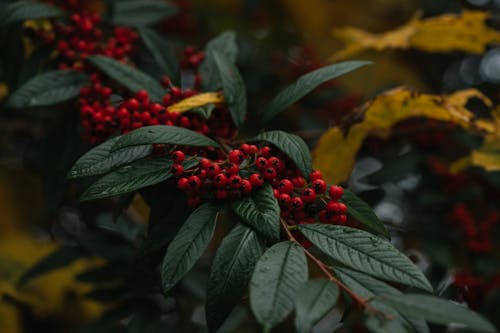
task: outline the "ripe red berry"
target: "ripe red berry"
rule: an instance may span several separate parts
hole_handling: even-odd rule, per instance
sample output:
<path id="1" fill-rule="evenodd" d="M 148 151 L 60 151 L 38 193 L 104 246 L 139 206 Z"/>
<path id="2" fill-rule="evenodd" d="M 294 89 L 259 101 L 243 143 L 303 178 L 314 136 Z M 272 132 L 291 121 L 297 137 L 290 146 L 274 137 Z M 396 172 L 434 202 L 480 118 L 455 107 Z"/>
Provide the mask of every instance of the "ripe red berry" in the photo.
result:
<path id="1" fill-rule="evenodd" d="M 255 163 L 256 167 L 260 170 L 264 170 L 268 165 L 268 163 L 267 159 L 263 157 L 258 157 L 260 158 L 257 158 Z"/>
<path id="2" fill-rule="evenodd" d="M 263 171 L 263 178 L 269 181 L 271 181 L 276 178 L 277 174 L 276 170 L 270 166 Z"/>
<path id="3" fill-rule="evenodd" d="M 219 165 L 215 163 L 211 163 L 211 165 L 206 169 L 209 176 L 213 176 L 219 174 L 221 169 Z"/>
<path id="4" fill-rule="evenodd" d="M 242 163 L 244 159 L 244 154 L 241 150 L 237 149 L 236 149 L 229 152 L 228 159 L 230 162 L 238 165 Z"/>
<path id="5" fill-rule="evenodd" d="M 287 207 L 289 206 L 292 200 L 289 194 L 285 193 L 281 193 L 278 199 L 280 204 L 281 205 Z"/>
<path id="6" fill-rule="evenodd" d="M 135 97 L 136 98 L 140 101 L 144 101 L 149 99 L 149 95 L 147 91 L 143 89 L 136 92 Z"/>
<path id="7" fill-rule="evenodd" d="M 227 182 L 227 178 L 225 174 L 221 173 L 220 173 L 215 176 L 214 181 L 215 186 L 221 188 L 225 186 L 226 186 Z"/>
<path id="8" fill-rule="evenodd" d="M 140 104 L 138 100 L 134 98 L 127 100 L 127 105 L 130 110 L 135 111 L 139 109 Z"/>
<path id="9" fill-rule="evenodd" d="M 331 221 L 331 223 L 343 225 L 345 225 L 347 221 L 347 216 L 343 214 L 339 215 L 335 215 L 331 217 L 330 217 L 329 221 Z"/>
<path id="10" fill-rule="evenodd" d="M 280 194 L 279 190 L 275 189 L 273 189 L 273 191 L 274 197 L 278 199 L 280 195 Z"/>
<path id="11" fill-rule="evenodd" d="M 259 187 L 263 185 L 264 181 L 263 177 L 258 173 L 253 173 L 255 174 L 250 175 L 249 180 L 253 187 Z"/>
<path id="12" fill-rule="evenodd" d="M 181 191 L 186 191 L 189 187 L 189 182 L 187 178 L 183 177 L 178 180 L 177 185 L 178 189 L 183 190 Z"/>
<path id="13" fill-rule="evenodd" d="M 284 167 L 284 163 L 278 158 L 273 156 L 268 159 L 268 166 L 271 167 L 275 168 L 276 170 L 280 170 Z"/>
<path id="14" fill-rule="evenodd" d="M 270 157 L 271 155 L 271 148 L 268 146 L 264 146 L 260 151 L 260 155 L 264 157 Z"/>
<path id="15" fill-rule="evenodd" d="M 199 177 L 194 175 L 188 178 L 188 184 L 190 189 L 195 190 L 199 189 L 201 184 L 201 181 Z"/>
<path id="16" fill-rule="evenodd" d="M 208 169 L 212 164 L 212 162 L 210 160 L 206 158 L 201 158 L 199 162 L 200 166 L 204 169 Z"/>
<path id="17" fill-rule="evenodd" d="M 241 182 L 240 189 L 243 194 L 247 194 L 251 193 L 253 187 L 250 181 L 246 179 L 243 179 Z"/>
<path id="18" fill-rule="evenodd" d="M 315 191 L 311 188 L 306 188 L 302 193 L 302 197 L 301 197 L 304 202 L 309 203 L 314 202 L 316 198 L 316 195 Z"/>
<path id="19" fill-rule="evenodd" d="M 291 179 L 292 183 L 293 183 L 294 187 L 299 188 L 305 187 L 306 183 L 305 179 L 302 177 L 295 177 Z"/>
<path id="20" fill-rule="evenodd" d="M 325 192 L 327 187 L 327 185 L 325 181 L 321 179 L 317 179 L 312 182 L 312 187 L 317 194 L 321 194 Z"/>
<path id="21" fill-rule="evenodd" d="M 177 150 L 173 152 L 172 153 L 172 158 L 174 162 L 179 164 L 183 162 L 185 160 L 185 156 L 184 152 L 180 151 L 181 150 Z"/>
<path id="22" fill-rule="evenodd" d="M 302 209 L 303 207 L 303 200 L 299 197 L 294 197 L 291 201 L 291 207 L 296 210 Z"/>
<path id="23" fill-rule="evenodd" d="M 181 176 L 183 174 L 184 170 L 183 166 L 180 164 L 173 164 L 171 168 L 171 172 L 177 177 Z"/>
<path id="24" fill-rule="evenodd" d="M 240 176 L 236 175 L 232 175 L 228 180 L 228 184 L 234 189 L 239 189 L 242 183 L 242 179 Z"/>
<path id="25" fill-rule="evenodd" d="M 293 192 L 294 187 L 293 184 L 290 180 L 286 179 L 282 179 L 279 183 L 278 186 L 278 190 L 279 188 L 280 192 L 289 194 Z"/>
<path id="26" fill-rule="evenodd" d="M 239 173 L 239 169 L 238 165 L 237 165 L 233 163 L 229 163 L 225 168 L 227 175 L 232 176 L 230 175 L 235 175 Z"/>
<path id="27" fill-rule="evenodd" d="M 322 173 L 318 170 L 315 170 L 311 172 L 309 176 L 310 180 L 313 181 L 319 179 L 323 179 L 323 177 Z"/>
<path id="28" fill-rule="evenodd" d="M 228 192 L 226 190 L 222 189 L 217 189 L 215 193 L 216 200 L 217 199 L 219 200 L 223 200 L 227 199 L 228 195 Z"/>
<path id="29" fill-rule="evenodd" d="M 331 200 L 337 201 L 338 200 L 343 196 L 344 190 L 341 186 L 338 186 L 334 185 L 330 187 L 329 192 L 329 193 Z"/>

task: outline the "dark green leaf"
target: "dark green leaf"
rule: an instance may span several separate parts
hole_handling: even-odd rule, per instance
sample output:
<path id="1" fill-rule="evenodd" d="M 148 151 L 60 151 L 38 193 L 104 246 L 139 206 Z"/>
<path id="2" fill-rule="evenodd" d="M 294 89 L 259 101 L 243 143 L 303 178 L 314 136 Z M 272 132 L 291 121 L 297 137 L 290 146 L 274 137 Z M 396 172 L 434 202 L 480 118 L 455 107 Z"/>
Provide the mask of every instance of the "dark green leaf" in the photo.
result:
<path id="1" fill-rule="evenodd" d="M 330 311 L 335 305 L 339 295 L 339 290 L 337 285 L 327 280 L 322 279 L 320 280 L 310 280 L 303 286 L 299 290 L 296 298 L 295 325 L 299 333 L 305 333 L 310 332 L 314 325 Z"/>
<path id="2" fill-rule="evenodd" d="M 112 21 L 115 25 L 134 26 L 146 26 L 155 24 L 166 18 L 176 15 L 178 11 L 176 7 L 166 1 L 158 0 L 122 0 L 114 3 L 114 9 Z"/>
<path id="3" fill-rule="evenodd" d="M 365 61 L 347 61 L 327 66 L 316 70 L 302 76 L 294 83 L 290 85 L 282 91 L 273 99 L 263 115 L 263 120 L 267 122 L 288 107 L 303 97 L 321 84 L 361 67 L 371 64 L 371 62 Z"/>
<path id="4" fill-rule="evenodd" d="M 188 112 L 193 114 L 197 114 L 201 116 L 206 119 L 208 119 L 211 117 L 212 113 L 215 108 L 215 104 L 210 103 L 210 104 L 205 105 L 188 111 Z"/>
<path id="5" fill-rule="evenodd" d="M 411 262 L 405 255 L 400 252 L 390 243 L 365 231 L 342 226 L 315 224 L 308 225 L 299 225 L 299 230 L 315 245 L 326 254 L 346 265 L 364 272 L 373 276 L 423 289 L 432 292 L 432 287 L 420 269 Z"/>
<path id="6" fill-rule="evenodd" d="M 111 149 L 112 152 L 128 147 L 149 144 L 169 144 L 204 147 L 207 146 L 220 147 L 217 143 L 211 139 L 201 134 L 181 127 L 162 125 L 157 125 L 153 126 L 148 126 L 137 129 L 123 136 L 115 143 Z"/>
<path id="7" fill-rule="evenodd" d="M 202 79 L 202 86 L 204 91 L 216 91 L 222 87 L 218 71 L 216 67 L 213 55 L 214 51 L 224 54 L 233 64 L 236 60 L 238 52 L 238 48 L 236 42 L 236 34 L 232 31 L 226 31 L 208 42 L 205 48 L 205 58 L 200 67 L 200 72 Z"/>
<path id="8" fill-rule="evenodd" d="M 371 207 L 365 202 L 357 196 L 352 192 L 346 189 L 340 201 L 346 204 L 348 208 L 348 214 L 350 215 L 360 223 L 367 227 L 371 231 L 384 237 L 390 239 L 390 234 L 382 223 L 375 214 Z"/>
<path id="9" fill-rule="evenodd" d="M 108 140 L 100 145 L 93 148 L 77 160 L 68 174 L 68 178 L 72 178 L 83 177 L 102 174 L 107 172 L 116 167 L 118 167 L 147 156 L 152 152 L 152 145 L 147 145 L 135 146 L 119 150 L 111 154 L 111 148 L 121 136 L 119 136 Z"/>
<path id="10" fill-rule="evenodd" d="M 136 161 L 131 164 L 120 167 L 100 178 L 85 191 L 81 198 L 82 201 L 92 200 L 102 198 L 115 196 L 159 183 L 166 180 L 172 176 L 170 169 L 173 161 L 169 158 L 161 157 L 163 158 L 147 158 Z"/>
<path id="11" fill-rule="evenodd" d="M 99 55 L 87 57 L 92 63 L 110 77 L 134 93 L 142 89 L 146 90 L 149 94 L 149 97 L 154 101 L 161 101 L 163 96 L 165 93 L 165 89 L 153 78 L 147 74 L 137 69 L 111 58 Z"/>
<path id="12" fill-rule="evenodd" d="M 308 268 L 305 254 L 302 248 L 296 242 L 284 241 L 276 244 L 266 251 L 257 263 L 251 279 L 250 290 L 250 306 L 257 320 L 263 327 L 264 331 L 268 331 L 286 318 L 293 311 L 297 293 L 307 280 L 308 276 Z"/>
<path id="13" fill-rule="evenodd" d="M 277 130 L 278 131 L 273 131 L 265 132 L 249 140 L 250 141 L 264 141 L 274 145 L 291 159 L 301 171 L 307 179 L 312 171 L 312 161 L 310 152 L 307 145 L 300 137 L 286 132 Z"/>
<path id="14" fill-rule="evenodd" d="M 212 332 L 216 332 L 240 300 L 244 294 L 256 263 L 264 251 L 264 246 L 254 231 L 242 224 L 238 224 L 223 240 L 217 251 L 213 262 L 208 284 L 207 290 L 206 314 L 208 329 Z"/>
<path id="15" fill-rule="evenodd" d="M 384 162 L 383 168 L 371 174 L 366 177 L 370 184 L 381 184 L 389 182 L 396 182 L 406 177 L 410 174 L 419 172 L 421 162 L 423 161 L 424 156 L 420 153 L 415 152 L 411 152 L 406 154 L 390 160 Z"/>
<path id="16" fill-rule="evenodd" d="M 210 204 L 204 204 L 194 211 L 189 217 L 168 247 L 161 266 L 161 270 L 163 291 L 166 293 L 181 280 L 184 275 L 190 270 L 203 253 L 211 239 L 216 225 L 217 214 L 219 209 L 215 206 Z"/>
<path id="17" fill-rule="evenodd" d="M 446 325 L 452 323 L 461 324 L 472 330 L 480 332 L 496 332 L 495 327 L 487 320 L 478 314 L 465 307 L 453 302 L 433 296 L 416 294 L 407 294 L 403 296 L 384 295 L 380 300 L 396 308 L 402 313 L 421 318 L 433 323 Z"/>
<path id="18" fill-rule="evenodd" d="M 65 12 L 54 6 L 38 2 L 28 1 L 18 1 L 7 5 L 3 12 L 0 16 L 0 25 L 4 25 L 27 20 L 32 20 L 63 16 Z"/>
<path id="19" fill-rule="evenodd" d="M 240 127 L 243 123 L 245 119 L 247 104 L 246 92 L 243 80 L 238 70 L 231 60 L 222 53 L 214 50 L 213 56 L 222 84 L 225 100 L 228 107 L 234 123 L 235 123 L 236 127 Z"/>
<path id="20" fill-rule="evenodd" d="M 23 285 L 30 280 L 57 269 L 65 267 L 80 258 L 87 256 L 86 252 L 80 248 L 74 247 L 61 246 L 47 256 L 42 259 L 36 263 L 25 272 L 19 280 L 18 283 L 19 285 Z"/>
<path id="21" fill-rule="evenodd" d="M 378 316 L 374 315 L 369 315 L 365 320 L 365 324 L 367 329 L 373 333 L 412 333 L 413 331 L 403 322 L 399 320 L 392 318 L 382 318 Z"/>
<path id="22" fill-rule="evenodd" d="M 139 27 L 138 30 L 141 37 L 146 47 L 153 57 L 155 61 L 163 72 L 165 74 L 172 80 L 174 84 L 180 85 L 180 70 L 178 62 L 172 46 L 157 33 L 153 30 L 145 27 Z"/>
<path id="23" fill-rule="evenodd" d="M 275 241 L 279 240 L 280 228 L 280 209 L 277 201 L 274 195 L 272 187 L 267 184 L 264 187 L 256 191 L 250 195 L 232 203 L 232 209 L 242 220 L 245 223 L 260 233 L 269 240 Z"/>
<path id="24" fill-rule="evenodd" d="M 8 101 L 9 106 L 15 108 L 23 108 L 44 106 L 56 104 L 74 98 L 78 96 L 81 88 L 90 82 L 89 77 L 85 74 L 80 72 L 69 70 L 56 70 L 43 73 L 34 77 L 23 85 L 11 95 Z"/>

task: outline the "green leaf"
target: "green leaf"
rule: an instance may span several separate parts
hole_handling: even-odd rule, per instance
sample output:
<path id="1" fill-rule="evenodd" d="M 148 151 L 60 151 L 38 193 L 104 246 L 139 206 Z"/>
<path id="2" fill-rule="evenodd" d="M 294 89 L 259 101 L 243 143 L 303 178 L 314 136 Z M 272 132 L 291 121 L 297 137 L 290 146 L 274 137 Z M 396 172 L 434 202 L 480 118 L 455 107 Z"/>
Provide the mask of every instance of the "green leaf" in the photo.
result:
<path id="1" fill-rule="evenodd" d="M 375 233 L 383 236 L 388 239 L 390 239 L 390 234 L 382 223 L 375 214 L 371 207 L 365 202 L 349 190 L 345 189 L 342 197 L 340 201 L 346 204 L 348 208 L 348 214 L 350 215 L 360 223 L 367 227 L 371 231 Z"/>
<path id="2" fill-rule="evenodd" d="M 3 12 L 0 16 L 0 25 L 4 25 L 27 20 L 34 20 L 55 17 L 64 16 L 64 11 L 54 6 L 38 2 L 28 1 L 18 1 L 10 4 L 5 7 Z"/>
<path id="3" fill-rule="evenodd" d="M 148 126 L 137 129 L 123 136 L 115 143 L 111 149 L 112 152 L 128 147 L 149 144 L 170 144 L 203 147 L 209 146 L 216 147 L 220 147 L 217 143 L 211 139 L 201 134 L 181 127 L 162 125 L 155 125 L 153 126 Z"/>
<path id="4" fill-rule="evenodd" d="M 176 7 L 166 1 L 158 0 L 122 0 L 114 3 L 114 10 L 112 18 L 112 23 L 116 25 L 133 26 L 146 26 L 155 24 L 169 17 L 176 15 L 178 11 Z"/>
<path id="5" fill-rule="evenodd" d="M 62 268 L 67 266 L 78 259 L 87 256 L 86 252 L 80 248 L 74 247 L 60 246 L 56 250 L 40 260 L 27 270 L 21 277 L 17 283 L 21 286 L 30 280 L 57 269 Z"/>
<path id="6" fill-rule="evenodd" d="M 267 122 L 285 109 L 299 100 L 318 86 L 328 81 L 359 68 L 372 63 L 367 61 L 348 61 L 323 67 L 302 76 L 294 83 L 290 85 L 282 91 L 273 99 L 263 115 L 263 120 Z"/>
<path id="7" fill-rule="evenodd" d="M 142 89 L 146 90 L 149 93 L 149 97 L 154 101 L 161 101 L 163 96 L 165 93 L 165 89 L 153 78 L 147 74 L 137 69 L 106 56 L 98 55 L 87 57 L 92 63 L 110 77 L 134 93 Z"/>
<path id="8" fill-rule="evenodd" d="M 81 88 L 89 83 L 90 81 L 87 75 L 83 73 L 71 70 L 56 70 L 43 73 L 36 76 L 24 84 L 9 97 L 8 104 L 10 107 L 17 108 L 37 107 L 51 105 L 69 100 L 78 96 Z"/>
<path id="9" fill-rule="evenodd" d="M 315 224 L 308 225 L 299 225 L 299 230 L 315 245 L 323 252 L 342 263 L 353 268 L 360 270 L 366 273 L 386 280 L 408 285 L 432 292 L 432 287 L 420 269 L 411 262 L 405 255 L 400 252 L 390 243 L 365 231 L 342 226 Z"/>
<path id="10" fill-rule="evenodd" d="M 385 283 L 365 274 L 343 267 L 337 267 L 333 268 L 335 272 L 347 286 L 357 294 L 366 299 L 371 299 L 377 295 L 388 295 L 401 296 L 404 294 L 397 289 Z M 379 310 L 390 315 L 400 323 L 398 324 L 390 324 L 382 322 L 375 322 L 369 319 L 372 327 L 372 332 L 377 327 L 381 329 L 386 326 L 391 327 L 412 327 L 414 332 L 419 333 L 429 333 L 429 329 L 425 321 L 420 318 L 416 318 L 412 315 L 404 315 L 400 313 L 395 309 L 377 300 L 373 300 L 369 304 Z"/>
<path id="11" fill-rule="evenodd" d="M 77 160 L 68 174 L 69 179 L 97 175 L 105 173 L 116 167 L 124 165 L 149 155 L 152 150 L 152 145 L 146 145 L 136 146 L 119 150 L 111 154 L 111 148 L 121 136 L 117 136 L 95 147 L 90 150 Z"/>
<path id="12" fill-rule="evenodd" d="M 188 111 L 190 113 L 199 115 L 206 119 L 209 119 L 211 116 L 216 106 L 214 106 L 216 105 L 211 103 Z"/>
<path id="13" fill-rule="evenodd" d="M 336 284 L 324 279 L 318 280 L 310 280 L 303 286 L 299 290 L 296 298 L 295 325 L 299 333 L 306 333 L 311 331 L 314 325 L 330 311 L 335 305 L 339 295 L 339 290 Z"/>
<path id="14" fill-rule="evenodd" d="M 153 58 L 163 72 L 165 74 L 176 84 L 180 84 L 180 71 L 179 64 L 172 46 L 162 37 L 152 29 L 144 27 L 139 27 L 138 31 L 146 47 L 153 57 Z"/>
<path id="15" fill-rule="evenodd" d="M 412 333 L 413 331 L 403 322 L 397 319 L 393 319 L 381 318 L 375 315 L 369 315 L 365 320 L 365 325 L 368 330 L 373 333 Z"/>
<path id="16" fill-rule="evenodd" d="M 249 196 L 243 198 L 237 201 L 232 202 L 232 209 L 242 220 L 242 221 L 255 230 L 259 232 L 265 237 L 271 241 L 275 241 L 279 240 L 280 232 L 280 209 L 277 201 L 275 197 L 271 185 L 265 184 L 262 188 L 256 191 Z"/>
<path id="17" fill-rule="evenodd" d="M 212 266 L 207 288 L 206 316 L 207 320 L 207 324 L 210 332 L 216 332 L 232 311 L 234 307 L 238 304 L 245 292 L 255 266 L 258 260 L 264 252 L 264 246 L 255 232 L 251 229 L 242 224 L 238 224 L 223 240 L 216 253 Z"/>
<path id="18" fill-rule="evenodd" d="M 308 276 L 308 270 L 306 258 L 303 249 L 296 242 L 285 241 L 276 244 L 266 251 L 257 263 L 251 279 L 250 288 L 250 306 L 257 320 L 263 327 L 264 331 L 268 331 L 286 318 L 293 310 L 297 293 L 307 280 Z"/>
<path id="19" fill-rule="evenodd" d="M 161 271 L 163 291 L 166 293 L 181 280 L 184 275 L 191 269 L 204 252 L 210 241 L 215 230 L 218 207 L 210 204 L 204 204 L 194 211 L 188 218 L 168 247 L 161 266 Z"/>
<path id="20" fill-rule="evenodd" d="M 215 51 L 213 53 L 214 60 L 219 73 L 222 84 L 226 105 L 227 104 L 234 123 L 235 123 L 236 127 L 240 127 L 243 123 L 245 119 L 247 104 L 247 100 L 245 86 L 242 78 L 238 70 L 231 60 L 222 53 Z"/>
<path id="21" fill-rule="evenodd" d="M 215 62 L 213 54 L 214 51 L 225 55 L 227 59 L 233 63 L 237 60 L 238 48 L 236 42 L 236 35 L 234 31 L 225 31 L 213 39 L 208 42 L 205 48 L 205 58 L 200 67 L 200 72 L 202 79 L 202 86 L 204 91 L 215 91 L 221 88 L 222 86 L 219 74 Z"/>
<path id="22" fill-rule="evenodd" d="M 470 330 L 481 332 L 498 332 L 495 328 L 487 319 L 465 307 L 453 302 L 433 296 L 416 294 L 407 294 L 403 296 L 384 295 L 378 299 L 396 308 L 402 313 L 422 318 L 433 323 L 446 325 L 453 323 L 464 325 Z"/>
<path id="23" fill-rule="evenodd" d="M 309 178 L 309 175 L 312 171 L 312 160 L 310 152 L 307 145 L 300 137 L 286 132 L 277 130 L 278 131 L 271 131 L 265 132 L 249 140 L 250 141 L 263 141 L 271 143 L 291 159 L 301 171 L 305 178 Z"/>
<path id="24" fill-rule="evenodd" d="M 147 158 L 136 161 L 131 164 L 123 166 L 107 174 L 99 179 L 88 188 L 81 197 L 81 201 L 93 200 L 95 199 L 115 196 L 133 191 L 162 182 L 172 177 L 171 168 L 172 162 L 170 158 L 162 157 L 160 158 Z M 197 163 L 193 161 L 189 161 L 184 163 L 186 169 Z"/>

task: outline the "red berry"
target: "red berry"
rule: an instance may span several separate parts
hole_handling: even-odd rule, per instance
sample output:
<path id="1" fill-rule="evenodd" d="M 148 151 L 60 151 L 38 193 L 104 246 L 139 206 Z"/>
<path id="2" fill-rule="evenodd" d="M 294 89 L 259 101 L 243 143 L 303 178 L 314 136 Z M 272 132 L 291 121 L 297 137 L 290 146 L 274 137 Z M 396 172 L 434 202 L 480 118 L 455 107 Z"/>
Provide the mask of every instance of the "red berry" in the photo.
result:
<path id="1" fill-rule="evenodd" d="M 244 159 L 244 155 L 242 151 L 237 149 L 236 149 L 234 150 L 233 150 L 229 153 L 228 158 L 230 162 L 238 165 L 242 163 Z"/>
<path id="2" fill-rule="evenodd" d="M 316 198 L 316 194 L 314 190 L 310 188 L 306 188 L 302 193 L 302 200 L 307 203 L 309 203 L 314 202 Z"/>
<path id="3" fill-rule="evenodd" d="M 219 165 L 215 163 L 211 163 L 211 165 L 206 169 L 209 176 L 213 176 L 219 174 L 221 169 Z"/>
<path id="4" fill-rule="evenodd" d="M 201 201 L 201 198 L 198 196 L 188 197 L 187 203 L 190 208 L 194 208 L 200 205 Z"/>
<path id="5" fill-rule="evenodd" d="M 183 162 L 185 160 L 185 156 L 184 152 L 180 151 L 181 150 L 177 150 L 173 152 L 172 153 L 172 158 L 174 162 L 179 164 Z"/>
<path id="6" fill-rule="evenodd" d="M 278 199 L 280 204 L 281 205 L 287 207 L 290 205 L 292 199 L 291 199 L 290 195 L 285 193 L 281 193 Z"/>
<path id="7" fill-rule="evenodd" d="M 249 180 L 253 187 L 259 187 L 263 185 L 264 181 L 263 177 L 258 173 L 253 173 L 255 174 L 250 175 Z"/>
<path id="8" fill-rule="evenodd" d="M 204 169 L 208 169 L 212 164 L 212 162 L 210 160 L 206 158 L 201 158 L 199 162 L 200 166 Z"/>
<path id="9" fill-rule="evenodd" d="M 303 200 L 299 197 L 294 197 L 291 201 L 291 205 L 293 209 L 298 210 L 303 208 Z"/>
<path id="10" fill-rule="evenodd" d="M 135 111 L 139 109 L 140 104 L 138 100 L 134 98 L 127 100 L 127 102 L 128 108 L 132 110 L 133 111 Z"/>
<path id="11" fill-rule="evenodd" d="M 302 177 L 294 177 L 293 179 L 292 177 L 292 182 L 294 186 L 294 187 L 299 188 L 305 187 L 306 183 L 305 179 Z"/>
<path id="12" fill-rule="evenodd" d="M 178 188 L 183 191 L 187 190 L 189 187 L 189 182 L 187 178 L 183 177 L 178 180 L 177 185 Z"/>
<path id="13" fill-rule="evenodd" d="M 141 90 L 140 90 L 135 94 L 135 98 L 136 98 L 140 101 L 144 101 L 149 99 L 149 95 L 147 91 L 143 89 Z"/>
<path id="14" fill-rule="evenodd" d="M 217 199 L 219 200 L 223 200 L 227 199 L 228 195 L 228 192 L 226 190 L 222 189 L 217 189 L 215 193 L 216 200 Z"/>
<path id="15" fill-rule="evenodd" d="M 270 157 L 271 155 L 271 148 L 268 146 L 264 146 L 260 151 L 260 155 L 264 157 Z"/>
<path id="16" fill-rule="evenodd" d="M 190 189 L 196 190 L 200 188 L 201 182 L 200 178 L 197 176 L 193 175 L 188 178 L 188 184 Z"/>
<path id="17" fill-rule="evenodd" d="M 268 163 L 267 159 L 263 157 L 258 157 L 260 158 L 257 158 L 255 163 L 256 167 L 260 170 L 264 170 L 268 165 Z"/>
<path id="18" fill-rule="evenodd" d="M 324 223 L 328 223 L 329 222 L 329 218 L 327 210 L 321 210 L 318 214 L 318 215 L 320 222 Z"/>
<path id="19" fill-rule="evenodd" d="M 184 170 L 183 166 L 180 164 L 173 164 L 171 168 L 171 172 L 177 177 L 181 176 L 183 174 Z"/>
<path id="20" fill-rule="evenodd" d="M 243 179 L 241 182 L 241 184 L 240 189 L 243 194 L 247 194 L 251 193 L 252 189 L 252 185 L 250 181 L 246 179 Z"/>
<path id="21" fill-rule="evenodd" d="M 234 189 L 239 189 L 242 183 L 242 179 L 240 176 L 236 175 L 232 175 L 228 180 L 228 184 Z"/>
<path id="22" fill-rule="evenodd" d="M 269 181 L 271 181 L 276 178 L 277 174 L 276 170 L 270 166 L 263 171 L 263 178 Z"/>
<path id="23" fill-rule="evenodd" d="M 280 191 L 280 192 L 289 194 L 293 192 L 294 187 L 292 182 L 290 180 L 286 179 L 283 179 L 279 182 L 278 187 Z"/>
<path id="24" fill-rule="evenodd" d="M 240 146 L 241 152 L 242 150 L 245 154 L 250 155 L 252 152 L 250 147 L 251 146 L 245 143 Z"/>
<path id="25" fill-rule="evenodd" d="M 312 182 L 312 187 L 317 194 L 321 194 L 325 192 L 327 187 L 327 185 L 325 181 L 321 179 L 317 179 Z"/>
<path id="26" fill-rule="evenodd" d="M 347 221 L 347 216 L 343 214 L 339 215 L 335 215 L 333 216 L 329 219 L 332 223 L 336 224 L 345 225 Z"/>
<path id="27" fill-rule="evenodd" d="M 214 181 L 215 186 L 220 188 L 224 187 L 227 183 L 227 176 L 222 173 L 220 173 L 215 176 Z"/>
<path id="28" fill-rule="evenodd" d="M 329 192 L 330 198 L 335 201 L 339 200 L 342 196 L 344 192 L 344 189 L 340 186 L 336 186 L 334 185 L 330 187 Z"/>
<path id="29" fill-rule="evenodd" d="M 229 163 L 225 168 L 227 175 L 235 175 L 239 173 L 239 169 L 238 165 L 237 165 L 233 163 Z"/>
<path id="30" fill-rule="evenodd" d="M 274 197 L 278 199 L 280 195 L 280 194 L 279 190 L 275 189 L 273 189 L 273 191 Z"/>
<path id="31" fill-rule="evenodd" d="M 319 179 L 323 179 L 323 177 L 322 173 L 318 170 L 315 170 L 311 172 L 309 176 L 310 180 L 313 181 Z"/>
<path id="32" fill-rule="evenodd" d="M 284 166 L 283 162 L 278 158 L 276 157 L 270 157 L 268 160 L 268 166 L 271 167 L 275 168 L 277 170 L 281 170 Z"/>

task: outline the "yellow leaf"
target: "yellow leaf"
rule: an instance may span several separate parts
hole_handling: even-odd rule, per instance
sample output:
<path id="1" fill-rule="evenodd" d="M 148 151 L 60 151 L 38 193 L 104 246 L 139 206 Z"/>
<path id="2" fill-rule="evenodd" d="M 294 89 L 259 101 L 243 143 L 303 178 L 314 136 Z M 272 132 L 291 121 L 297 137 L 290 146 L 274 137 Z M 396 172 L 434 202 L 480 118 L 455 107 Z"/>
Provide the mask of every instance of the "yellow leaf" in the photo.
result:
<path id="1" fill-rule="evenodd" d="M 168 112 L 177 112 L 181 113 L 199 107 L 209 104 L 216 104 L 224 102 L 224 98 L 222 94 L 217 92 L 209 92 L 207 93 L 203 93 L 192 96 L 181 101 L 168 107 Z"/>
<path id="2" fill-rule="evenodd" d="M 464 11 L 460 14 L 448 14 L 426 19 L 421 19 L 416 15 L 405 25 L 385 33 L 375 34 L 356 28 L 351 27 L 337 28 L 333 30 L 334 37 L 343 40 L 346 45 L 343 49 L 335 53 L 329 60 L 336 61 L 347 58 L 362 51 L 370 49 L 380 51 L 388 49 L 407 49 L 412 48 L 428 52 L 451 52 L 458 51 L 477 54 L 484 53 L 488 45 L 500 42 L 500 32 L 486 25 L 486 21 L 489 17 L 489 13 L 480 11 Z"/>
<path id="3" fill-rule="evenodd" d="M 8 94 L 8 87 L 4 82 L 0 82 L 0 102 L 3 101 Z"/>
<path id="4" fill-rule="evenodd" d="M 483 101 L 487 106 L 491 106 L 491 101 L 479 91 L 474 89 L 462 90 L 446 96 L 426 94 L 420 94 L 405 87 L 401 87 L 389 91 L 377 97 L 360 108 L 353 116 L 357 119 L 362 119 L 362 121 L 354 124 L 346 132 L 338 127 L 331 128 L 322 136 L 313 152 L 314 167 L 322 171 L 326 180 L 332 183 L 339 183 L 348 180 L 354 164 L 356 155 L 366 137 L 372 135 L 385 139 L 389 136 L 392 126 L 405 119 L 413 117 L 423 117 L 455 123 L 465 128 L 484 132 L 484 127 L 475 126 L 478 120 L 465 106 L 468 100 L 474 97 Z"/>

